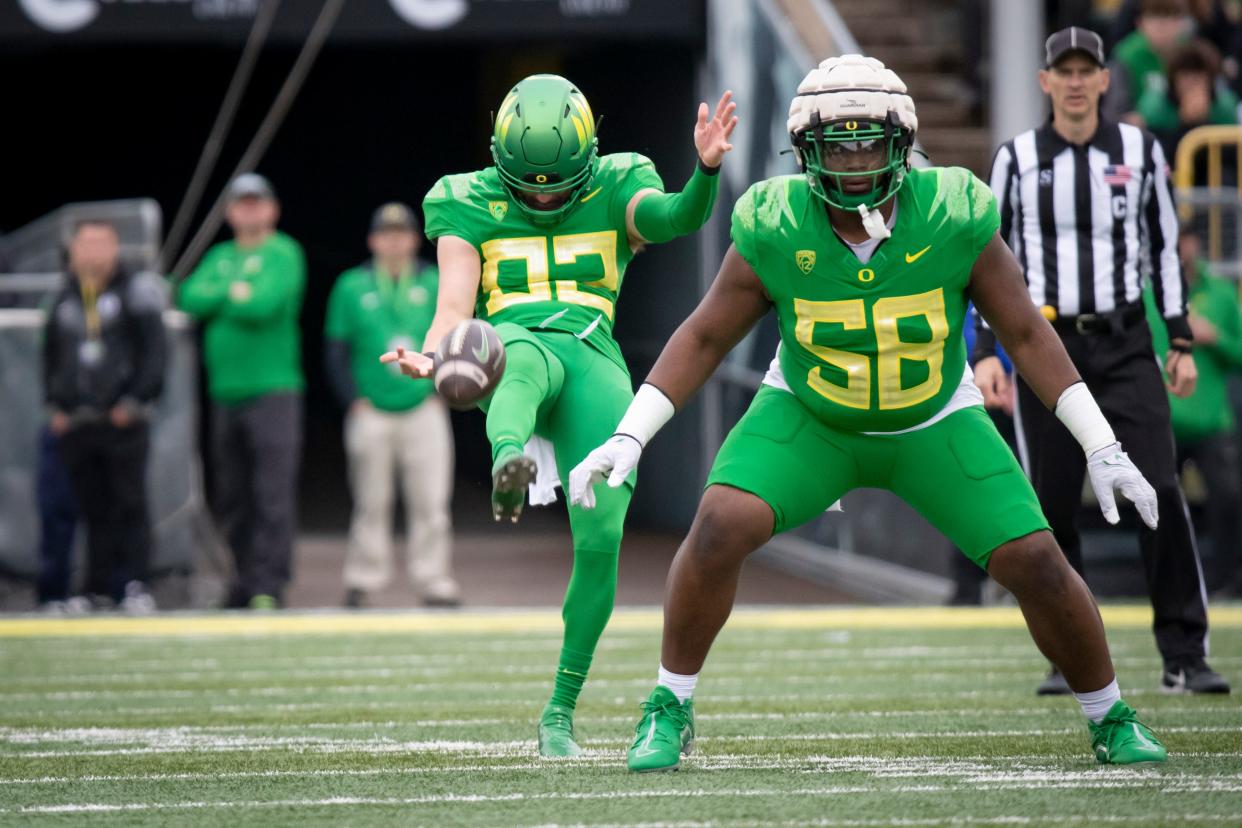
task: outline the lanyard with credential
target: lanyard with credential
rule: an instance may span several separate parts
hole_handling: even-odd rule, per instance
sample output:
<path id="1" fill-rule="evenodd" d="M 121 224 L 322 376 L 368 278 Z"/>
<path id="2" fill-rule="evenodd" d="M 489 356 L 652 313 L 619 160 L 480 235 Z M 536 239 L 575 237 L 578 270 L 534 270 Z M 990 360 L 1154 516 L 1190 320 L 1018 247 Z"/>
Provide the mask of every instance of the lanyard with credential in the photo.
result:
<path id="1" fill-rule="evenodd" d="M 93 284 L 79 279 L 79 286 L 83 307 L 84 319 L 86 331 L 86 339 L 80 343 L 78 354 L 82 365 L 91 368 L 99 365 L 103 358 L 104 350 L 102 339 L 101 321 L 98 309 L 98 288 Z"/>
<path id="2" fill-rule="evenodd" d="M 98 309 L 98 291 L 96 286 L 83 280 L 79 280 L 79 287 L 83 306 L 86 332 L 89 339 L 98 340 L 101 334 L 101 324 Z"/>

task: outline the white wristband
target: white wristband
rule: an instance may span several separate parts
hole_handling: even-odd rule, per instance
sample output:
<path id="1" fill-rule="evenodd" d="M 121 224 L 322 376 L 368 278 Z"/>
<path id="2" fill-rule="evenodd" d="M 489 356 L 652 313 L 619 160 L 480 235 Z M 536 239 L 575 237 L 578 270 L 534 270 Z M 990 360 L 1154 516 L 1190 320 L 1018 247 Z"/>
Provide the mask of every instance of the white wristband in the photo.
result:
<path id="1" fill-rule="evenodd" d="M 616 429 L 615 433 L 627 435 L 634 438 L 644 448 L 659 429 L 671 419 L 675 412 L 674 405 L 662 391 L 645 382 L 637 392 L 634 399 Z"/>
<path id="2" fill-rule="evenodd" d="M 1099 450 L 1117 442 L 1115 435 L 1085 383 L 1080 381 L 1072 385 L 1062 393 L 1055 407 L 1055 414 L 1080 444 L 1088 456 Z"/>

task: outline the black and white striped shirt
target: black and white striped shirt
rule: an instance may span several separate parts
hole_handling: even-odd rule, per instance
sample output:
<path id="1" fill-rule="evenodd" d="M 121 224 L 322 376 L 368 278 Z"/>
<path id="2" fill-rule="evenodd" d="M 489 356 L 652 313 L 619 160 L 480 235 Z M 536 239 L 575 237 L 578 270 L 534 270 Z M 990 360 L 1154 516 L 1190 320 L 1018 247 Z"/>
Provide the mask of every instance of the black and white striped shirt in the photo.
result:
<path id="1" fill-rule="evenodd" d="M 1070 144 L 1053 129 L 1051 120 L 1041 127 L 1020 134 L 997 149 L 989 183 L 1001 213 L 1000 233 L 1020 261 L 1032 300 L 1039 306 L 1055 309 L 1057 319 L 1090 314 L 1106 314 L 1135 306 L 1141 302 L 1141 278 L 1150 277 L 1158 307 L 1172 338 L 1191 338 L 1186 315 L 1186 291 L 1177 251 L 1178 222 L 1165 155 L 1155 137 L 1138 127 L 1102 120 L 1095 134 L 1083 145 Z"/>

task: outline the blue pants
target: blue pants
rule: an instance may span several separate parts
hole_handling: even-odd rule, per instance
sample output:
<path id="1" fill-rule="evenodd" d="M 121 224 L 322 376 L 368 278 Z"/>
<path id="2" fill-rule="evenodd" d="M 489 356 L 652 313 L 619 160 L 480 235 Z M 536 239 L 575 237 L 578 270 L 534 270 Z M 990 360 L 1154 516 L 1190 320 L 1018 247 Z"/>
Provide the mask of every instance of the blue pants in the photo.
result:
<path id="1" fill-rule="evenodd" d="M 77 507 L 69 477 L 59 452 L 59 439 L 45 427 L 40 434 L 40 446 L 37 482 L 37 495 L 41 524 L 39 571 L 37 586 L 39 603 L 67 599 L 71 585 L 73 544 L 77 518 Z"/>

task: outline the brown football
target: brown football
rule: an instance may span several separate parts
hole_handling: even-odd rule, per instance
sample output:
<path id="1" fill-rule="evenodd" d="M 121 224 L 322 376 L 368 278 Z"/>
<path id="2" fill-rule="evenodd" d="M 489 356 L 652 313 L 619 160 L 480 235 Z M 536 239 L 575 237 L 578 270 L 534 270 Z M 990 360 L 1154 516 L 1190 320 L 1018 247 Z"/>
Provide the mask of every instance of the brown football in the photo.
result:
<path id="1" fill-rule="evenodd" d="M 504 347 L 493 326 L 483 320 L 471 319 L 459 323 L 442 340 L 434 356 L 433 380 L 437 391 L 451 408 L 465 410 L 473 407 L 493 390 L 502 377 L 506 362 Z"/>

